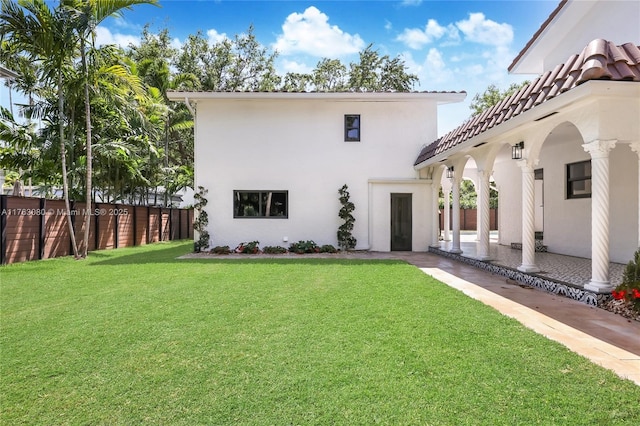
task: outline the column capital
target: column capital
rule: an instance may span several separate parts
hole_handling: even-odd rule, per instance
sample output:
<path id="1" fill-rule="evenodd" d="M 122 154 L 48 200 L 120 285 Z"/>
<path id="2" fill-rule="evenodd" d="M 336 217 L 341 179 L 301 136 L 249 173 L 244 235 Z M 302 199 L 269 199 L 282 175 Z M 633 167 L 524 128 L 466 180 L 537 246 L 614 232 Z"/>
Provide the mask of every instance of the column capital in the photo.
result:
<path id="1" fill-rule="evenodd" d="M 538 159 L 532 160 L 531 160 L 527 158 L 523 158 L 523 159 L 517 161 L 518 166 L 522 169 L 523 172 L 532 173 L 534 172 L 534 168 L 538 165 L 539 161 Z"/>
<path id="2" fill-rule="evenodd" d="M 477 171 L 477 175 L 480 180 L 485 179 L 489 179 L 491 176 L 493 172 L 492 170 L 488 170 L 478 169 Z"/>
<path id="3" fill-rule="evenodd" d="M 640 158 L 640 141 L 635 141 L 637 142 L 631 142 L 629 145 L 632 151 L 637 153 Z"/>
<path id="4" fill-rule="evenodd" d="M 582 146 L 586 152 L 590 154 L 591 158 L 608 158 L 610 150 L 614 148 L 617 140 L 594 140 L 584 144 Z"/>

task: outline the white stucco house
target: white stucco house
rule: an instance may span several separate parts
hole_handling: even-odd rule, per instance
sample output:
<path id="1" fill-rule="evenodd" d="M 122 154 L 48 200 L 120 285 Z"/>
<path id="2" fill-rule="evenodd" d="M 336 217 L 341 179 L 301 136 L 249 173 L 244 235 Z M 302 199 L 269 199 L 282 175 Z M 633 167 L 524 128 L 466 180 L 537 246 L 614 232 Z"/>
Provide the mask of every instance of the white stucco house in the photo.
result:
<path id="1" fill-rule="evenodd" d="M 535 258 L 536 232 L 550 252 L 592 259 L 592 277 L 585 290 L 602 293 L 610 291 L 609 262 L 627 263 L 640 244 L 639 174 L 640 130 L 640 2 L 600 1 L 562 1 L 509 67 L 511 73 L 540 74 L 539 78 L 499 104 L 485 111 L 424 148 L 415 163 L 416 168 L 452 191 L 456 211 L 457 191 L 462 176 L 474 176 L 479 195 L 479 234 L 478 259 L 489 260 L 488 201 L 486 196 L 490 178 L 494 179 L 499 189 L 499 244 L 522 244 L 522 263 L 518 269 L 526 274 L 539 271 Z M 459 225 L 453 220 L 453 253 L 460 253 Z"/>
<path id="2" fill-rule="evenodd" d="M 377 93 L 229 93 L 169 92 L 171 100 L 183 101 L 197 110 L 195 130 L 195 183 L 208 189 L 211 245 L 232 245 L 257 239 L 263 247 L 310 239 L 320 244 L 336 244 L 338 201 L 338 188 L 347 183 L 355 206 L 357 249 L 432 251 L 441 249 L 438 210 L 438 192 L 453 193 L 452 255 L 460 255 L 459 186 L 463 176 L 473 178 L 478 192 L 478 228 L 477 261 L 489 264 L 489 183 L 494 179 L 499 191 L 499 244 L 521 246 L 522 263 L 515 272 L 534 274 L 540 270 L 536 263 L 536 247 L 542 243 L 550 252 L 592 259 L 592 277 L 575 298 L 592 300 L 610 292 L 609 261 L 626 263 L 640 244 L 640 1 L 562 1 L 513 61 L 509 72 L 539 75 L 528 86 L 437 139 L 436 117 L 438 104 L 464 100 L 465 92 Z"/>
<path id="3" fill-rule="evenodd" d="M 240 242 L 258 240 L 261 246 L 280 245 L 285 247 L 300 240 L 313 240 L 318 244 L 337 244 L 337 230 L 342 222 L 338 215 L 340 207 L 338 189 L 347 184 L 354 204 L 356 249 L 427 251 L 431 238 L 433 222 L 429 213 L 433 204 L 431 180 L 423 179 L 413 166 L 413 161 L 423 145 L 437 137 L 437 108 L 439 104 L 462 101 L 466 93 L 421 92 L 405 93 L 323 93 L 257 92 L 249 93 L 169 92 L 170 99 L 184 101 L 197 109 L 195 128 L 195 185 L 207 188 L 210 246 L 223 245 L 234 247 Z"/>

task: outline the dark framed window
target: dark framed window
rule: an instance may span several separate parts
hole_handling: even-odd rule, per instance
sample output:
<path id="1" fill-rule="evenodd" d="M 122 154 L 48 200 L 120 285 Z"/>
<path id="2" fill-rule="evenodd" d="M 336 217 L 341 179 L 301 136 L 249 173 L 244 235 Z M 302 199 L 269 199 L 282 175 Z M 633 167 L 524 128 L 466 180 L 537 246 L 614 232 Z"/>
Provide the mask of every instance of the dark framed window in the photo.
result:
<path id="1" fill-rule="evenodd" d="M 350 142 L 355 141 L 360 141 L 361 133 L 360 125 L 361 123 L 360 115 L 345 115 L 344 124 L 344 133 L 345 140 Z"/>
<path id="2" fill-rule="evenodd" d="M 233 190 L 234 202 L 233 218 L 276 218 L 283 219 L 288 218 L 288 191 L 255 191 Z"/>
<path id="3" fill-rule="evenodd" d="M 566 165 L 566 177 L 567 181 L 566 185 L 567 191 L 567 199 L 582 198 L 590 198 L 592 192 L 591 169 L 591 160 L 579 162 Z"/>

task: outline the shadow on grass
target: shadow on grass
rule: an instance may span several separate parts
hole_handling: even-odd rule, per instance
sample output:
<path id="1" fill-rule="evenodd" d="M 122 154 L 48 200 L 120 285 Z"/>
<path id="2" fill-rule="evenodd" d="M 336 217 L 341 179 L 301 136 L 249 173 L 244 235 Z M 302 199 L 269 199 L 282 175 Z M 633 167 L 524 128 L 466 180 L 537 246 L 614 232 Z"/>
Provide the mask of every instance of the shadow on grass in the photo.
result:
<path id="1" fill-rule="evenodd" d="M 348 258 L 338 257 L 313 258 L 300 255 L 295 257 L 277 258 L 273 257 L 257 258 L 228 257 L 211 255 L 210 257 L 178 259 L 179 257 L 191 253 L 192 242 L 174 243 L 159 248 L 160 243 L 147 246 L 90 253 L 91 266 L 145 264 L 190 263 L 201 264 L 205 263 L 226 264 L 289 264 L 293 263 L 315 265 L 329 264 L 348 265 L 368 265 L 386 263 L 407 263 L 401 260 Z"/>

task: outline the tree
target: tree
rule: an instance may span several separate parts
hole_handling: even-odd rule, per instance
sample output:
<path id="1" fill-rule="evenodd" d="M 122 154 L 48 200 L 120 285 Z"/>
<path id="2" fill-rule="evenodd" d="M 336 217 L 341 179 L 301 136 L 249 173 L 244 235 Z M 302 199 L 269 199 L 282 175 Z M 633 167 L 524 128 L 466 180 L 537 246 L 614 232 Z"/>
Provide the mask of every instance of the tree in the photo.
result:
<path id="1" fill-rule="evenodd" d="M 87 45 L 95 50 L 95 29 L 99 23 L 109 16 L 121 16 L 123 9 L 131 9 L 133 5 L 145 3 L 150 4 L 157 3 L 157 0 L 63 0 L 62 4 L 72 12 L 74 17 L 74 31 L 79 41 L 84 91 L 86 146 L 86 183 L 85 188 L 86 196 L 85 200 L 87 208 L 91 205 L 92 197 L 92 142 L 90 87 L 92 83 L 89 79 L 89 67 L 87 63 Z M 81 256 L 86 258 L 88 251 L 88 243 L 91 219 L 90 215 L 85 215 L 85 222 L 83 243 Z M 111 69 L 115 72 L 122 72 L 122 69 Z"/>
<path id="2" fill-rule="evenodd" d="M 506 89 L 502 91 L 494 84 L 489 85 L 482 94 L 476 94 L 473 98 L 470 107 L 474 115 L 479 114 L 485 110 L 497 104 L 505 98 L 515 93 L 523 87 L 529 84 L 529 81 L 525 81 L 519 84 L 513 83 Z"/>
<path id="3" fill-rule="evenodd" d="M 343 91 L 346 87 L 347 67 L 336 59 L 323 58 L 316 66 L 316 67 L 312 73 L 312 80 L 316 91 L 334 92 Z"/>
<path id="4" fill-rule="evenodd" d="M 2 4 L 0 16 L 0 38 L 10 44 L 13 52 L 19 52 L 40 65 L 40 77 L 45 83 L 57 88 L 57 99 L 58 109 L 57 113 L 58 131 L 63 184 L 63 189 L 67 219 L 74 257 L 79 258 L 72 220 L 69 199 L 69 186 L 67 178 L 67 173 L 65 127 L 65 95 L 64 86 L 65 80 L 72 72 L 73 51 L 76 45 L 69 11 L 60 4 L 55 10 L 51 10 L 43 0 L 22 0 L 18 3 L 8 0 L 2 0 Z"/>
<path id="5" fill-rule="evenodd" d="M 398 57 L 390 59 L 388 55 L 380 56 L 377 50 L 373 50 L 371 43 L 359 55 L 359 63 L 350 63 L 350 70 L 348 84 L 348 89 L 356 91 L 410 91 L 418 80 L 416 75 L 407 73 L 407 69 L 403 61 Z"/>

